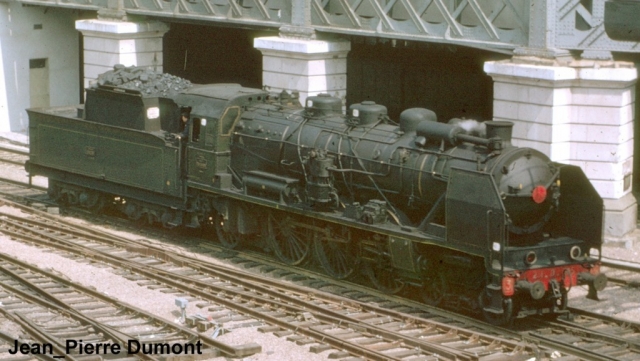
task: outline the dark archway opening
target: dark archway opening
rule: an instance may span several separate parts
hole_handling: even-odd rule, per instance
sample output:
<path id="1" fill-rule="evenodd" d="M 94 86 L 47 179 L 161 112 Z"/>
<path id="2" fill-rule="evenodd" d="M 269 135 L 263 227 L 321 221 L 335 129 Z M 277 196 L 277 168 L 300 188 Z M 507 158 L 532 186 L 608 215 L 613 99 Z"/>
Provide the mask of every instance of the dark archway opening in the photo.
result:
<path id="1" fill-rule="evenodd" d="M 493 109 L 493 80 L 483 70 L 484 61 L 506 59 L 508 56 L 487 51 L 459 46 L 356 37 L 351 37 L 352 49 L 348 56 L 347 103 L 352 104 L 368 99 L 387 106 L 392 119 L 396 119 L 403 110 L 412 107 L 424 107 L 435 111 L 439 119 L 444 121 L 456 117 L 484 120 L 492 119 Z"/>
<path id="2" fill-rule="evenodd" d="M 187 79 L 194 83 L 200 84 L 217 83 L 238 83 L 244 86 L 258 88 L 262 87 L 262 54 L 253 47 L 253 39 L 258 36 L 276 35 L 267 33 L 235 28 L 228 28 L 206 25 L 199 25 L 180 23 L 172 23 L 170 31 L 164 36 L 163 66 L 164 72 Z"/>

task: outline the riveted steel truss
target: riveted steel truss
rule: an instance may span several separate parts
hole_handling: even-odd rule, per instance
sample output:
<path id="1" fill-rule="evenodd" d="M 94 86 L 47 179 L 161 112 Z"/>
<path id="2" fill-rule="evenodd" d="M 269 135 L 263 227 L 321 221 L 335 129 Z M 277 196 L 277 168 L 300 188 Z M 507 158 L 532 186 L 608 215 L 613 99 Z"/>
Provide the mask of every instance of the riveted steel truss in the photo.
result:
<path id="1" fill-rule="evenodd" d="M 604 0 L 118 0 L 116 9 L 132 15 L 144 15 L 167 20 L 195 20 L 274 28 L 293 26 L 323 32 L 356 35 L 390 39 L 448 43 L 483 48 L 496 51 L 509 52 L 518 48 L 557 48 L 570 50 L 640 52 L 640 42 L 614 41 L 607 36 L 604 30 Z M 36 5 L 94 10 L 114 7 L 114 0 L 4 0 Z"/>

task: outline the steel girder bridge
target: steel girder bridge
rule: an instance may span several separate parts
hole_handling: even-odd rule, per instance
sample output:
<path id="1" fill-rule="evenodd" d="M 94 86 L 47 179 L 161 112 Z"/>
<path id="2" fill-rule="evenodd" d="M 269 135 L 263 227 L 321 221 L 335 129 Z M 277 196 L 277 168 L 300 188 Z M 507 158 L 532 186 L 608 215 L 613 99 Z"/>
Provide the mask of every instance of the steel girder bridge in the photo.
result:
<path id="1" fill-rule="evenodd" d="M 583 58 L 610 59 L 612 52 L 640 52 L 640 42 L 612 40 L 605 31 L 605 0 L 2 0 L 31 5 L 98 11 L 99 16 L 108 17 L 134 18 L 138 16 L 168 21 L 185 21 L 247 27 L 279 29 L 283 36 L 312 37 L 321 33 L 343 34 L 378 38 L 384 41 L 405 41 L 436 42 L 473 47 L 510 54 L 552 55 L 558 51 L 578 51 Z"/>

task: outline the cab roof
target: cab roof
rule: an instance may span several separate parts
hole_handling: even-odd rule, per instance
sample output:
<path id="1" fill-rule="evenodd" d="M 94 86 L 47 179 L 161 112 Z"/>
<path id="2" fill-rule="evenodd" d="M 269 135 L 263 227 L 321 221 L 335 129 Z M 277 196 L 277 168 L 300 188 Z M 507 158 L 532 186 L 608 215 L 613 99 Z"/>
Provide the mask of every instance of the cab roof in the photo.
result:
<path id="1" fill-rule="evenodd" d="M 242 99 L 254 97 L 255 98 L 250 100 L 256 100 L 255 97 L 268 95 L 268 92 L 258 89 L 244 87 L 238 84 L 209 84 L 205 85 L 196 85 L 187 90 L 183 91 L 182 94 L 189 95 L 198 95 L 204 97 L 228 101 L 232 101 L 238 98 L 242 98 Z"/>
<path id="2" fill-rule="evenodd" d="M 218 117 L 227 107 L 235 105 L 242 106 L 264 101 L 269 94 L 267 91 L 251 88 L 244 87 L 238 84 L 208 84 L 206 85 L 195 85 L 187 90 L 182 91 L 175 99 L 176 103 L 180 106 L 193 108 L 191 114 L 201 116 Z"/>

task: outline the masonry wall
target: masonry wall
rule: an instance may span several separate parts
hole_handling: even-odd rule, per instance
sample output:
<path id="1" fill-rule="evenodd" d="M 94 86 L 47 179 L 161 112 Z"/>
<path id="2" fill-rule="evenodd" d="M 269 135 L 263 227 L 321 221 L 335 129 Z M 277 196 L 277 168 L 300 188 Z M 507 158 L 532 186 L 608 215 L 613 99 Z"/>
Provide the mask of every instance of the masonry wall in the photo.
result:
<path id="1" fill-rule="evenodd" d="M 486 62 L 484 70 L 494 78 L 494 119 L 514 121 L 513 141 L 515 145 L 535 148 L 548 155 L 552 160 L 580 166 L 605 202 L 605 241 L 631 245 L 631 232 L 635 230 L 637 217 L 637 204 L 632 192 L 635 108 L 637 69 L 629 62 L 619 62 L 608 64 L 577 62 L 572 66 L 532 64 L 519 61 Z"/>
<path id="2" fill-rule="evenodd" d="M 0 73 L 0 132 L 26 132 L 28 128 L 28 119 L 25 109 L 30 107 L 29 90 L 29 59 L 48 58 L 50 106 L 59 106 L 77 104 L 80 98 L 79 67 L 79 34 L 75 29 L 74 23 L 81 15 L 76 11 L 61 9 L 38 7 L 26 7 L 14 2 L 0 2 Z"/>

